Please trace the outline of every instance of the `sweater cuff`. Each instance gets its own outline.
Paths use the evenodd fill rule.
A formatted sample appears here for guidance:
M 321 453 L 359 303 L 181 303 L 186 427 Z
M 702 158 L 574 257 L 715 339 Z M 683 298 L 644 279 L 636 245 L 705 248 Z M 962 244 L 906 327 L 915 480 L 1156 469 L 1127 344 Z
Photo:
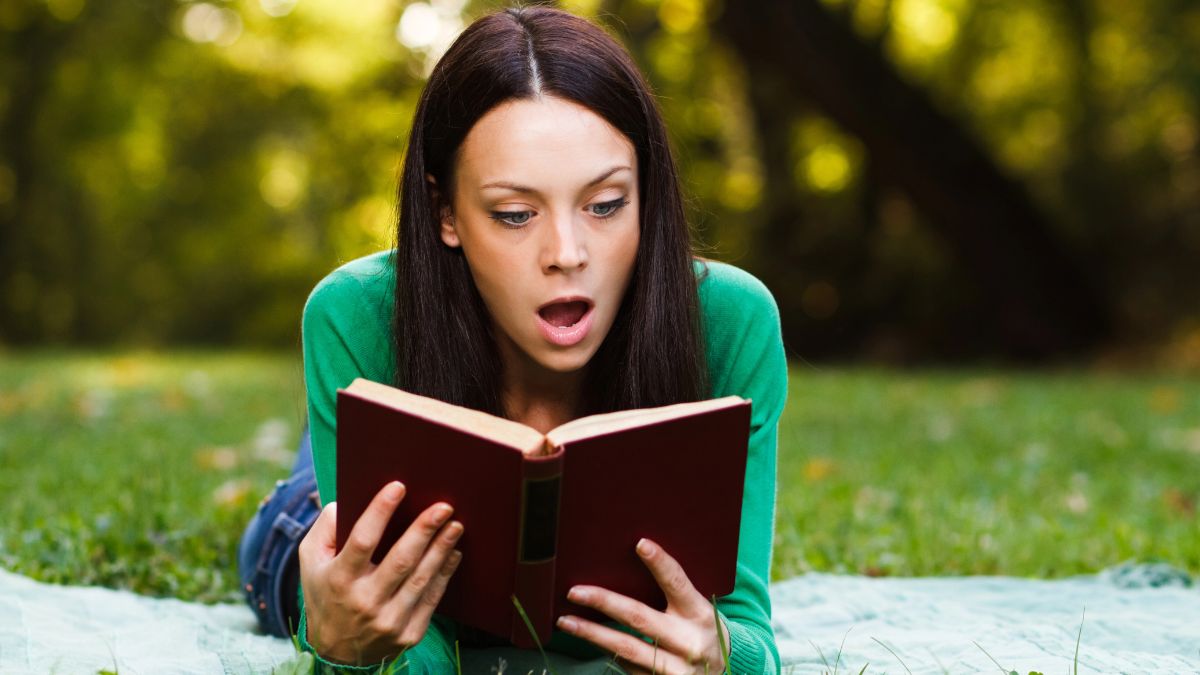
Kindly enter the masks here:
M 316 650 L 307 640 L 306 612 L 302 611 L 297 632 L 297 637 L 301 650 L 308 652 L 313 656 L 315 662 L 314 675 L 347 675 L 355 673 L 380 673 L 384 675 L 401 672 L 407 673 L 422 672 L 413 670 L 404 653 L 393 659 L 366 665 L 354 665 L 338 663 L 327 660 L 318 654 Z
M 721 614 L 730 637 L 729 672 L 733 675 L 748 675 L 773 674 L 778 672 L 774 660 L 770 655 L 758 628 L 733 621 Z

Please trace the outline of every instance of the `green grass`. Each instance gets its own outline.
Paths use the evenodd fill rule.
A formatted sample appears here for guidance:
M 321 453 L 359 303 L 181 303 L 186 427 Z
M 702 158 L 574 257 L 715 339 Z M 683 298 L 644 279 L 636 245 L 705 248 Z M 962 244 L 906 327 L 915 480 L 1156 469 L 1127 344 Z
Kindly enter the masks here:
M 786 578 L 809 570 L 884 575 L 1000 574 L 1051 578 L 1096 571 L 1127 559 L 1164 561 L 1192 572 L 1200 571 L 1200 538 L 1195 537 L 1197 499 L 1200 495 L 1200 380 L 1183 376 L 1076 372 L 1028 373 L 889 372 L 883 371 L 793 369 L 787 411 L 780 429 L 779 492 L 774 578 Z
M 303 419 L 303 383 L 298 359 L 271 355 L 194 353 L 92 355 L 0 352 L 0 495 L 0 566 L 46 581 L 127 588 L 142 593 L 203 601 L 238 600 L 235 552 L 237 541 L 257 502 L 290 467 Z
M 810 570 L 893 575 L 1002 574 L 1054 577 L 1098 570 L 1127 559 L 1160 560 L 1200 573 L 1200 540 L 1194 536 L 1200 483 L 1200 380 L 1168 375 L 1053 374 L 914 372 L 796 368 L 780 433 L 779 500 L 774 576 L 781 579 Z M 94 354 L 0 352 L 0 523 L 0 566 L 36 578 L 62 583 L 95 584 L 193 600 L 239 600 L 234 556 L 237 539 L 259 500 L 288 469 L 304 416 L 300 360 L 290 355 L 191 352 Z

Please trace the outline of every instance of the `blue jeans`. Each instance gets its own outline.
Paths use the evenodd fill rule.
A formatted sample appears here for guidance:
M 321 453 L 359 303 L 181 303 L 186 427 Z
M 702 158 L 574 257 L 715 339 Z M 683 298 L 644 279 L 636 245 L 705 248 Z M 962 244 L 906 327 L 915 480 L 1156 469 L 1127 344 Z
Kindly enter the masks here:
M 303 432 L 295 464 L 288 479 L 278 481 L 272 493 L 263 499 L 241 538 L 237 553 L 239 577 L 243 595 L 258 619 L 259 627 L 266 633 L 279 637 L 289 637 L 295 632 L 299 622 L 298 593 L 299 571 L 298 546 L 321 511 L 312 458 L 311 438 L 307 428 Z M 510 644 L 507 640 L 467 627 L 460 627 L 462 645 L 473 647 L 492 647 Z
M 263 631 L 277 637 L 288 637 L 294 633 L 300 620 L 297 597 L 299 581 L 298 545 L 318 517 L 321 509 L 313 466 L 311 440 L 307 427 L 303 432 L 294 466 L 288 478 L 277 482 L 271 494 L 262 501 L 239 541 L 237 556 L 239 577 L 244 597 L 254 612 Z

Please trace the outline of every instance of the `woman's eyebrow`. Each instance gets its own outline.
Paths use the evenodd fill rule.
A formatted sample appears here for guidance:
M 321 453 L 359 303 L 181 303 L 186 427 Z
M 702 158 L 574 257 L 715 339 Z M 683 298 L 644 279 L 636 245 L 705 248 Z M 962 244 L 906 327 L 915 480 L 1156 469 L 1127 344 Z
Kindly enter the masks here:
M 500 188 L 509 190 L 520 193 L 531 194 L 539 194 L 539 191 L 535 188 L 507 181 L 494 181 L 482 185 L 479 189 L 496 188 Z M 602 182 L 621 170 L 631 171 L 630 167 L 623 165 L 619 165 L 609 169 L 587 183 L 584 188 L 592 187 Z

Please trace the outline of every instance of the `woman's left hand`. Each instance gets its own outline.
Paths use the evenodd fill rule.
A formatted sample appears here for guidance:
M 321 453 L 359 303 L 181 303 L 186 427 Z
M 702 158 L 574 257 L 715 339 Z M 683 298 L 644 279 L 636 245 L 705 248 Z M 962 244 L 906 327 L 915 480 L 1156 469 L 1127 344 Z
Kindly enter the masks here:
M 601 624 L 570 615 L 559 617 L 558 627 L 566 632 L 587 640 L 616 655 L 630 673 L 660 673 L 667 675 L 724 672 L 725 665 L 714 619 L 714 605 L 696 590 L 679 564 L 659 546 L 647 539 L 641 539 L 636 550 L 667 597 L 666 612 L 660 612 L 626 596 L 595 586 L 575 585 L 568 594 L 568 600 L 595 609 L 657 642 L 656 645 Z M 721 630 L 727 654 L 730 647 L 728 630 L 722 619 Z

